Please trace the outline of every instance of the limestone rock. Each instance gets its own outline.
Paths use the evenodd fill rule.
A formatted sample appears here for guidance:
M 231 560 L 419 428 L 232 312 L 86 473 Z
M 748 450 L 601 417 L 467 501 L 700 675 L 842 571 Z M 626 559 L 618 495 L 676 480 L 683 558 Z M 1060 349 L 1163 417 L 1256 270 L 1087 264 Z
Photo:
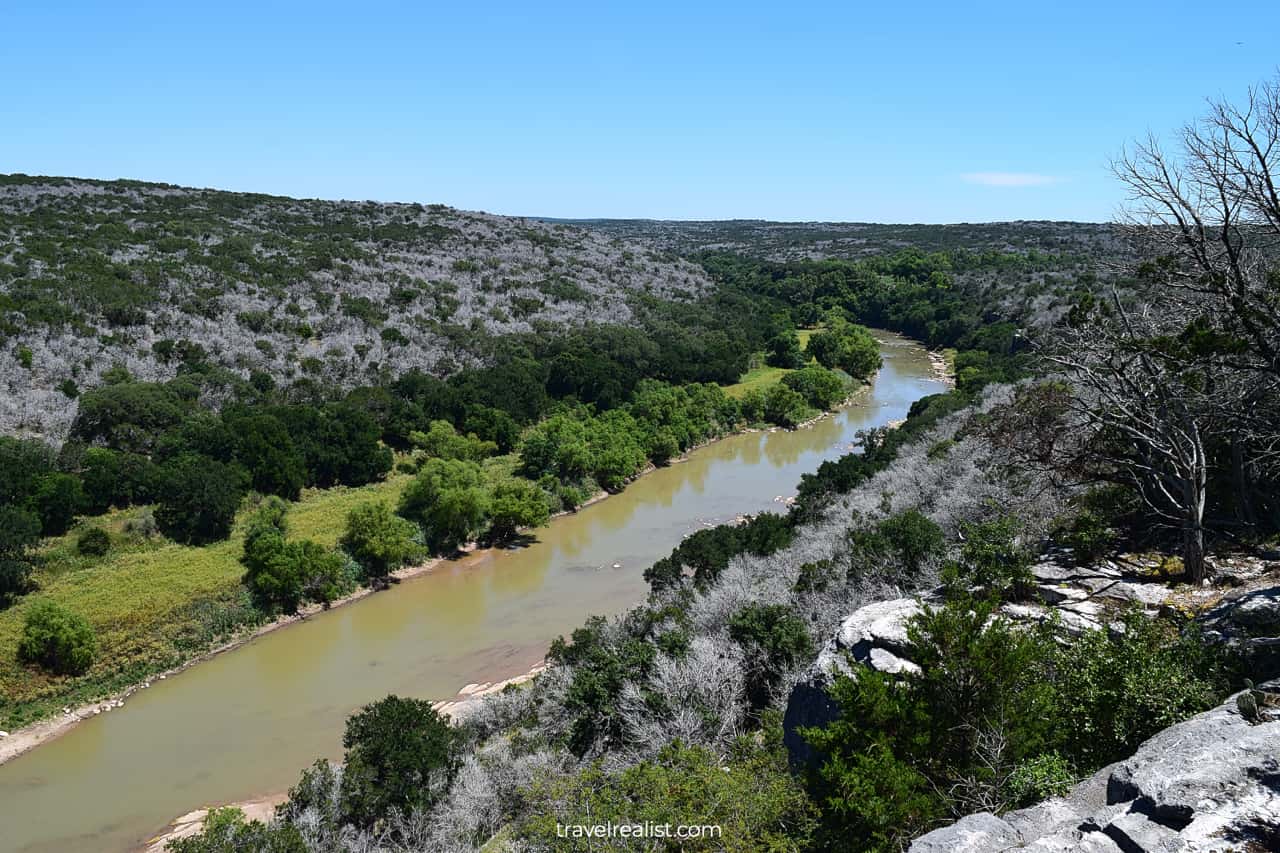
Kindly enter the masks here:
M 1005 850 L 1019 846 L 1022 840 L 1017 830 L 1006 821 L 987 811 L 966 816 L 952 825 L 931 832 L 915 840 L 910 847 L 910 853 L 977 853 Z
M 835 676 L 852 674 L 851 661 L 891 674 L 918 670 L 916 665 L 904 657 L 907 645 L 907 622 L 921 611 L 921 602 L 910 597 L 868 604 L 856 610 L 845 619 L 836 633 L 824 646 L 807 675 L 791 691 L 784 717 L 784 740 L 793 766 L 804 766 L 812 757 L 812 752 L 797 732 L 799 728 L 825 725 L 838 718 L 838 707 L 826 691 Z
M 1234 695 L 1220 706 L 1171 727 L 1148 740 L 1131 757 L 1080 783 L 1068 798 L 1051 800 L 998 818 L 982 812 L 916 839 L 910 853 L 931 853 L 945 849 L 988 851 L 1024 850 L 1051 853 L 1073 851 L 1123 851 L 1127 853 L 1172 853 L 1176 851 L 1254 851 L 1280 849 L 1280 714 L 1253 725 L 1240 716 Z M 1266 692 L 1280 691 L 1280 680 L 1261 685 Z M 1106 804 L 1098 803 L 1105 777 Z

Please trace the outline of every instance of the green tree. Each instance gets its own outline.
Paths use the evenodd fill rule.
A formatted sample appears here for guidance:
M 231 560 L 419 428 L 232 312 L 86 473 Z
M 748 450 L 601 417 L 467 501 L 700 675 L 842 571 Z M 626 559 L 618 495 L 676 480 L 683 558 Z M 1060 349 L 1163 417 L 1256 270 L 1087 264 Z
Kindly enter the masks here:
M 521 478 L 508 478 L 497 483 L 491 492 L 489 538 L 493 541 L 499 543 L 511 540 L 520 528 L 535 528 L 546 524 L 550 516 L 546 493 L 535 484 Z
M 520 444 L 519 452 L 523 474 L 534 480 L 549 473 L 563 482 L 577 482 L 591 470 L 592 462 L 586 427 L 582 420 L 566 414 L 555 414 L 530 428 Z
M 787 369 L 793 369 L 802 367 L 806 360 L 805 355 L 802 350 L 797 332 L 794 328 L 788 328 L 770 339 L 767 345 L 766 363 L 770 366 Z
M 26 612 L 23 632 L 18 644 L 17 657 L 20 662 L 37 664 L 54 673 L 62 675 L 82 675 L 93 663 L 97 650 L 97 641 L 92 628 L 83 618 L 51 601 L 38 601 Z
M 348 515 L 341 544 L 364 571 L 366 578 L 376 582 L 384 582 L 390 574 L 420 556 L 421 548 L 415 540 L 417 529 L 413 523 L 395 515 L 386 502 L 365 502 L 353 508 Z
M 680 447 L 677 439 L 669 428 L 663 427 L 655 431 L 648 447 L 648 456 L 655 465 L 664 466 L 670 463 L 671 459 L 680 454 Z
M 243 475 L 229 466 L 211 459 L 187 453 L 170 460 L 160 468 L 159 479 L 163 485 L 155 516 L 158 527 L 168 537 L 182 543 L 196 545 L 228 538 L 244 492 Z
M 108 384 L 84 392 L 79 399 L 77 414 L 71 429 L 71 435 L 88 443 L 97 443 L 119 450 L 145 453 L 150 451 L 163 433 L 180 423 L 191 409 L 191 404 L 172 385 L 126 381 L 116 384 Z
M 295 447 L 288 431 L 278 419 L 269 415 L 252 415 L 235 419 L 230 422 L 230 428 L 237 437 L 236 458 L 249 472 L 253 489 L 265 495 L 275 495 L 290 500 L 298 500 L 306 478 L 303 456 Z
M 855 379 L 866 380 L 879 369 L 882 363 L 879 345 L 867 329 L 835 317 L 828 317 L 825 328 L 811 336 L 806 351 L 824 367 L 842 370 Z
M 46 536 L 61 535 L 69 529 L 77 514 L 82 511 L 85 501 L 84 493 L 79 478 L 69 474 L 55 472 L 47 474 L 38 481 L 31 503 L 41 519 L 42 534 Z
M 802 395 L 809 406 L 826 411 L 845 399 L 846 394 L 845 382 L 838 374 L 821 366 L 811 365 L 789 373 L 782 378 L 782 383 Z
M 801 395 L 785 385 L 780 383 L 770 387 L 764 394 L 764 417 L 768 422 L 791 429 L 807 419 L 812 412 Z
M 427 456 L 448 459 L 463 459 L 477 462 L 495 454 L 498 448 L 496 442 L 479 439 L 475 434 L 462 435 L 447 420 L 433 420 L 426 432 L 410 432 L 410 442 Z
M 32 512 L 10 505 L 0 505 L 0 604 L 6 604 L 15 597 L 26 591 L 30 574 L 34 566 L 34 557 L 32 550 L 39 540 L 40 521 Z
M 309 540 L 287 541 L 286 503 L 273 495 L 262 502 L 248 522 L 241 563 L 246 567 L 245 582 L 260 608 L 268 612 L 294 613 L 304 600 L 327 604 L 341 595 L 348 585 L 341 556 Z
M 16 505 L 26 503 L 35 492 L 41 479 L 54 470 L 53 450 L 43 442 L 31 439 L 20 439 L 0 436 L 0 505 Z
M 435 553 L 452 551 L 473 540 L 484 530 L 490 506 L 490 495 L 484 474 L 480 466 L 474 462 L 433 458 L 427 460 L 402 495 L 398 509 L 398 514 L 421 524 L 427 544 Z
M 742 419 L 749 424 L 755 424 L 765 420 L 765 393 L 756 387 L 745 392 L 739 402 Z
M 425 701 L 391 695 L 362 709 L 347 720 L 343 741 L 346 765 L 342 783 L 342 804 L 346 819 L 357 826 L 373 827 L 393 810 L 428 809 L 444 795 L 459 767 L 461 740 L 456 731 Z

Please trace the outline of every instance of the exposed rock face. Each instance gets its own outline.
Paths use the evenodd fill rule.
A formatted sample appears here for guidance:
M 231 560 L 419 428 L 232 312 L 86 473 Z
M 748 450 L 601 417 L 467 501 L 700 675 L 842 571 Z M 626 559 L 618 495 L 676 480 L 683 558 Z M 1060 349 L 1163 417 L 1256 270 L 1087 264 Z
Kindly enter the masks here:
M 1250 671 L 1262 678 L 1280 677 L 1280 586 L 1252 586 L 1234 590 L 1225 595 L 1220 603 L 1205 614 L 1202 618 L 1208 636 L 1239 648 L 1246 658 Z
M 907 622 L 921 611 L 921 602 L 912 598 L 902 598 L 872 604 L 858 609 L 843 621 L 838 632 L 824 646 L 805 679 L 793 688 L 784 717 L 784 740 L 793 765 L 802 766 L 812 758 L 812 752 L 798 732 L 798 728 L 827 725 L 838 717 L 838 707 L 826 690 L 836 676 L 851 674 L 851 661 L 877 670 L 894 674 L 917 669 L 916 665 L 904 657 L 907 645 Z
M 1123 851 L 1127 853 L 1156 853 L 1160 851 L 1259 851 L 1280 849 L 1280 713 L 1273 710 L 1255 724 L 1243 719 L 1233 696 L 1218 707 L 1160 732 L 1141 746 L 1131 758 L 1103 770 L 1077 787 L 1071 795 L 999 817 L 988 813 L 975 814 L 919 838 L 910 847 L 911 853 L 933 853 L 944 850 L 987 851 Z M 1261 686 L 1272 693 L 1280 689 L 1280 680 Z

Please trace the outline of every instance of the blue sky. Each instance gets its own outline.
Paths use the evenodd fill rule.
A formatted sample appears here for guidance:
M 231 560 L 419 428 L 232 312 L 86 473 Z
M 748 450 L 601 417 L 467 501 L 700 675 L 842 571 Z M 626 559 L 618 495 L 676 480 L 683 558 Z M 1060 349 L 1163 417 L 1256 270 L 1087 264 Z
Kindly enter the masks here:
M 938 222 L 1037 218 L 1108 220 L 1124 198 L 1106 168 L 1125 141 L 1151 130 L 1164 134 L 1201 112 L 1205 96 L 1237 97 L 1280 66 L 1280 3 L 1240 0 L 1221 13 L 1203 2 L 1016 2 L 670 3 L 320 3 L 71 3 L 12 0 L 1 9 L 0 172 L 132 178 L 311 197 L 419 201 L 524 215 Z

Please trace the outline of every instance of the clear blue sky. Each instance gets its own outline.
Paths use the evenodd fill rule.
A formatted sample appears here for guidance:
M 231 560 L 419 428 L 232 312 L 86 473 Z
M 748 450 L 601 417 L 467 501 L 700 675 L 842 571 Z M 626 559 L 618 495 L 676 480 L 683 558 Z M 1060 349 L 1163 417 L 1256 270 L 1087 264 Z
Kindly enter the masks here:
M 1248 85 L 1275 75 L 1280 61 L 1280 1 L 1242 0 L 1223 7 L 1180 0 L 1085 2 L 737 2 L 447 3 L 93 2 L 10 0 L 1 11 L 0 172 L 132 178 L 313 197 L 438 202 L 501 213 L 574 217 L 747 218 L 930 222 L 1035 218 L 1108 219 L 1122 199 L 1106 164 L 1134 135 L 1172 130 L 1201 111 L 1205 95 L 1240 96 Z

